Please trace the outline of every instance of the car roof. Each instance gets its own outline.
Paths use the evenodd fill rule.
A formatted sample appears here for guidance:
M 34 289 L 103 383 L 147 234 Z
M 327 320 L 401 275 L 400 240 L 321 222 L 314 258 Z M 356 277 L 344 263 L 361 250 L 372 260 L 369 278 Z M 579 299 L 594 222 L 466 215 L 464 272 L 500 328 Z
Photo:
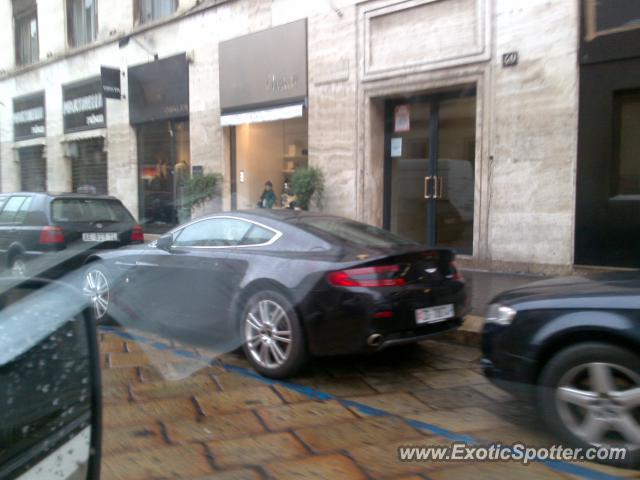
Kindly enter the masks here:
M 65 198 L 88 199 L 111 200 L 119 200 L 118 198 L 113 196 L 107 195 L 89 194 L 85 194 L 69 192 L 5 192 L 0 195 L 3 196 L 17 196 L 22 195 L 43 196 L 51 198 Z
M 336 216 L 318 212 L 311 212 L 299 210 L 287 209 L 254 209 L 250 210 L 242 210 L 230 211 L 213 214 L 210 216 L 221 216 L 228 215 L 257 220 L 262 219 L 268 219 L 286 222 L 303 218 L 342 218 Z

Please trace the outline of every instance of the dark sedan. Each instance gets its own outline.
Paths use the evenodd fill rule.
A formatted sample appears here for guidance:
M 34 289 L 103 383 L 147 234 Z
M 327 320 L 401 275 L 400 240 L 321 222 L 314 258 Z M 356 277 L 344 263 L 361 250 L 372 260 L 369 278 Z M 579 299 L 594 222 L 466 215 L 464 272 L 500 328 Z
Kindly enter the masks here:
M 494 298 L 488 310 L 482 340 L 485 373 L 501 387 L 517 394 L 523 394 L 537 401 L 541 413 L 551 429 L 571 444 L 586 448 L 590 446 L 626 446 L 631 450 L 624 463 L 637 466 L 640 459 L 640 333 L 640 273 L 634 272 L 550 280 L 538 282 L 506 292 Z
M 235 212 L 202 217 L 175 229 L 148 246 L 133 247 L 91 256 L 84 275 L 84 289 L 94 303 L 96 317 L 112 316 L 120 323 L 131 321 L 141 326 L 195 332 L 199 341 L 208 336 L 210 346 L 222 352 L 242 346 L 248 359 L 258 372 L 271 377 L 289 376 L 302 365 L 307 355 L 343 354 L 373 351 L 393 345 L 413 342 L 459 327 L 465 308 L 465 286 L 453 263 L 453 252 L 442 249 L 429 249 L 375 227 L 337 217 L 287 210 L 260 212 Z

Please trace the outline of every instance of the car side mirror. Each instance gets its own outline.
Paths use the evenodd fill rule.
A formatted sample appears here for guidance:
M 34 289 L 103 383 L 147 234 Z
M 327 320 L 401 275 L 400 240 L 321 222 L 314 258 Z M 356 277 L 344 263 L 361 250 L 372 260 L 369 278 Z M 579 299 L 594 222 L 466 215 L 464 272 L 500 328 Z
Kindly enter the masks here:
M 86 297 L 74 288 L 60 282 L 36 279 L 1 278 L 0 286 L 0 478 L 27 478 L 98 479 L 100 474 L 101 418 L 100 378 L 99 357 L 95 326 L 89 313 Z
M 156 242 L 156 248 L 161 249 L 167 251 L 169 251 L 173 243 L 173 235 L 162 235 Z

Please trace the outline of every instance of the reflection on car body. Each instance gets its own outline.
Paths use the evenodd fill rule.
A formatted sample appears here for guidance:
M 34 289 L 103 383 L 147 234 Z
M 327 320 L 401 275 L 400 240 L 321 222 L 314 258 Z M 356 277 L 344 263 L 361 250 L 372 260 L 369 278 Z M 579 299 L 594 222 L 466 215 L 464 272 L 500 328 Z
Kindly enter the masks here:
M 221 351 L 229 351 L 242 345 L 250 362 L 262 374 L 277 377 L 292 375 L 309 355 L 345 354 L 372 351 L 393 345 L 418 341 L 429 336 L 456 328 L 460 323 L 466 305 L 464 284 L 453 264 L 453 253 L 449 250 L 429 249 L 375 227 L 336 217 L 288 210 L 284 211 L 239 212 L 207 216 L 179 227 L 148 246 L 131 247 L 91 256 L 84 274 L 84 291 L 93 301 L 96 317 L 101 318 L 108 314 L 120 323 L 194 331 L 198 339 L 208 336 L 210 346 Z

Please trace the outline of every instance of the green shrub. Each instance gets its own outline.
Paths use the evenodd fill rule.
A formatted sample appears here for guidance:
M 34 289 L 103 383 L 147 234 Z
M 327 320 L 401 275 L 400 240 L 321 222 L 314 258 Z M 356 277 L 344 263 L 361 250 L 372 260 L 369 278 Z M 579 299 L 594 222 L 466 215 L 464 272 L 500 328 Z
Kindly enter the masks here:
M 324 189 L 324 175 L 321 169 L 314 167 L 309 168 L 297 170 L 293 175 L 291 182 L 291 187 L 295 196 L 296 205 L 305 210 L 308 210 L 313 197 L 319 207 L 320 206 Z
M 218 187 L 222 182 L 222 175 L 218 173 L 211 174 L 206 174 L 192 177 L 184 183 L 184 206 L 190 208 L 196 207 L 213 198 L 218 194 Z

